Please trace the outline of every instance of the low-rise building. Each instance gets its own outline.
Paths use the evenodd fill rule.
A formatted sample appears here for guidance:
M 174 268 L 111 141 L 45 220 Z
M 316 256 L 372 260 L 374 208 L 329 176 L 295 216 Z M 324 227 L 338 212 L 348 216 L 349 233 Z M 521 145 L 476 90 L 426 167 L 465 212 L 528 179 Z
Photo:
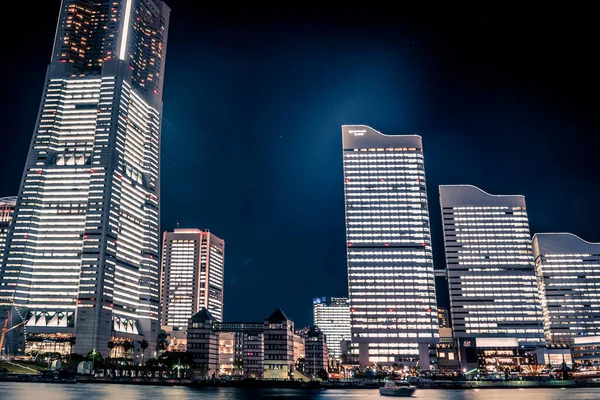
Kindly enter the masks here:
M 191 367 L 195 377 L 199 377 L 207 379 L 213 379 L 217 377 L 219 370 L 219 333 L 213 329 L 213 325 L 217 320 L 210 314 L 206 308 L 201 308 L 200 311 L 191 317 L 188 324 L 187 335 L 187 350 L 192 356 L 193 363 Z
M 315 379 L 318 375 L 319 371 L 323 370 L 328 371 L 328 364 L 329 358 L 326 337 L 316 325 L 309 330 L 307 339 L 306 340 L 306 353 L 304 369 L 304 374 L 309 377 Z
M 264 334 L 256 332 L 254 333 L 245 333 L 243 343 L 243 356 L 242 358 L 244 377 L 249 378 L 262 379 L 264 371 Z
M 458 351 L 455 338 L 453 336 L 451 328 L 439 328 L 440 340 L 436 345 L 437 368 L 442 372 L 451 372 L 460 370 L 460 365 Z
M 291 379 L 294 368 L 294 324 L 279 308 L 264 320 L 264 379 Z
M 577 336 L 573 338 L 572 351 L 572 357 L 574 362 L 581 366 L 590 367 L 600 367 L 600 336 Z
M 294 333 L 294 353 L 293 358 L 295 364 L 300 358 L 304 358 L 305 356 L 305 336 L 307 336 L 302 331 Z
M 164 325 L 160 328 L 167 334 L 167 344 L 166 351 L 187 351 L 187 330 L 175 330 L 172 326 Z

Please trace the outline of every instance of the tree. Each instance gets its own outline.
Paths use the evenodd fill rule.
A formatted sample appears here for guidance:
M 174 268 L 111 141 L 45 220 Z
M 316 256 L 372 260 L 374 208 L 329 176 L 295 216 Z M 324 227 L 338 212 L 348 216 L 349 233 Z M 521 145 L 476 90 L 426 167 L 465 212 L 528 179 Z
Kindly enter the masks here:
M 145 351 L 149 346 L 149 342 L 148 344 L 147 340 L 143 339 L 144 340 L 140 341 L 140 346 L 142 350 L 142 366 L 144 363 Z
M 108 349 L 109 347 L 110 353 L 109 351 L 109 356 L 112 356 L 112 352 L 115 347 L 116 347 L 116 343 L 112 340 L 109 340 L 107 344 Z
M 103 359 L 102 355 L 98 352 L 94 350 L 91 350 L 87 355 L 87 357 L 88 361 L 92 361 L 94 367 L 103 363 Z
M 299 357 L 295 365 L 295 369 L 302 373 L 304 373 L 305 363 L 305 358 L 303 357 Z
M 132 342 L 128 340 L 127 340 L 123 342 L 121 346 L 123 349 L 125 358 L 127 358 L 129 351 L 131 351 L 134 346 Z
M 70 336 L 68 339 L 68 341 L 70 345 L 69 361 L 71 361 L 72 354 L 74 345 L 76 344 L 76 337 L 74 336 Z
M 327 371 L 325 369 L 321 369 L 317 371 L 317 372 L 316 376 L 322 380 L 327 380 L 329 379 L 329 375 Z
M 165 351 L 167 348 L 168 344 L 167 335 L 165 331 L 161 329 L 157 337 L 157 347 L 159 351 Z

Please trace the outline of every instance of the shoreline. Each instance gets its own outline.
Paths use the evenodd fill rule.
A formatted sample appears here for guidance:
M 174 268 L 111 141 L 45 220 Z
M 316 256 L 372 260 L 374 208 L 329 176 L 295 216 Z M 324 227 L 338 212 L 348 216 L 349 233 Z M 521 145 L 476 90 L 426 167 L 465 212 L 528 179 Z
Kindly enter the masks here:
M 40 377 L 36 375 L 26 375 L 11 374 L 0 376 L 0 382 L 36 383 L 75 384 L 110 384 L 164 386 L 184 386 L 198 388 L 222 388 L 270 389 L 332 390 L 341 389 L 372 390 L 380 388 L 379 382 L 370 382 L 361 384 L 351 383 L 334 383 L 330 384 L 321 382 L 273 381 L 262 380 L 252 381 L 195 381 L 190 379 L 158 378 L 127 378 L 109 379 L 86 376 L 58 379 Z M 429 382 L 425 385 L 416 385 L 418 390 L 457 390 L 502 389 L 540 389 L 600 388 L 600 380 L 589 380 L 539 382 L 533 381 L 461 381 L 453 382 L 449 381 Z

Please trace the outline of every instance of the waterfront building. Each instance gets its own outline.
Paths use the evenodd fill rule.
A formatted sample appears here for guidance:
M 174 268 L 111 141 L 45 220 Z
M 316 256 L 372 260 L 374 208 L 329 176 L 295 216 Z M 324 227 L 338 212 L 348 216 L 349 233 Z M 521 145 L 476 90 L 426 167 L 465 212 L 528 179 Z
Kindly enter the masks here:
M 187 329 L 183 330 L 175 330 L 170 326 L 163 325 L 161 328 L 165 333 L 167 342 L 166 347 L 166 351 L 186 351 L 187 347 Z
M 479 338 L 513 338 L 522 346 L 544 346 L 540 298 L 535 276 L 526 204 L 523 195 L 491 195 L 472 185 L 441 185 L 440 190 L 440 200 L 443 218 L 444 238 L 451 307 L 451 316 L 455 337 L 459 339 L 461 363 L 469 369 L 477 364 L 476 353 L 473 348 L 474 343 L 480 343 Z
M 17 198 L 16 195 L 12 197 L 8 197 L 0 198 L 0 269 L 2 266 L 3 258 L 5 247 L 7 234 L 11 225 L 12 219 Z
M 226 375 L 230 376 L 234 374 L 236 350 L 236 332 L 219 332 L 219 348 L 218 352 L 219 358 L 219 376 Z
M 600 336 L 596 335 L 597 336 L 580 336 L 574 337 L 571 350 L 572 352 L 572 360 L 580 366 L 600 368 Z
M 263 377 L 264 341 L 264 322 L 255 323 L 239 322 L 215 322 L 213 325 L 213 330 L 219 333 L 219 349 L 220 375 L 233 375 L 259 379 Z
M 294 333 L 294 338 L 293 336 L 294 344 L 293 359 L 295 364 L 300 358 L 305 358 L 305 341 L 306 337 L 304 333 L 301 331 Z
M 289 319 L 282 310 L 278 308 L 264 320 L 264 372 L 263 377 L 266 379 L 290 379 L 295 366 L 294 353 L 294 322 Z
M 572 343 L 575 338 L 582 336 L 600 336 L 600 243 L 590 243 L 570 233 L 540 233 L 533 236 L 533 247 L 536 271 L 542 296 L 543 321 L 547 341 Z
M 243 334 L 243 351 L 242 356 L 243 376 L 246 378 L 262 379 L 264 372 L 264 334 L 261 332 L 247 332 Z
M 418 359 L 421 368 L 429 369 L 429 345 L 438 341 L 438 322 L 429 218 L 422 144 L 421 137 L 416 135 L 386 135 L 364 125 L 350 126 L 344 125 L 342 131 L 345 208 L 350 311 L 351 316 L 352 354 L 358 364 L 363 367 L 368 364 L 389 365 L 396 363 L 415 365 Z
M 452 373 L 455 371 L 460 370 L 460 365 L 458 352 L 456 342 L 451 328 L 444 327 L 440 327 L 440 341 L 436 345 L 437 368 L 443 373 Z
M 323 370 L 328 371 L 329 367 L 329 357 L 327 343 L 325 334 L 315 325 L 308 331 L 306 342 L 306 354 L 304 368 L 304 375 L 313 379 L 317 378 L 319 371 Z
M 107 357 L 110 340 L 147 340 L 149 353 L 154 352 L 159 331 L 159 283 L 160 150 L 163 80 L 170 10 L 162 0 L 62 0 L 50 65 L 47 70 L 40 108 L 24 170 L 11 226 L 6 241 L 5 259 L 0 269 L 0 305 L 8 307 L 25 320 L 24 328 L 18 329 L 25 339 L 22 351 L 27 351 L 41 337 L 49 350 L 71 336 L 77 337 L 73 352 L 85 354 L 94 349 Z
M 171 326 L 176 330 L 185 329 L 188 319 L 204 306 L 218 322 L 223 319 L 224 257 L 225 242 L 209 231 L 204 231 L 197 229 L 175 229 L 174 232 L 167 232 L 163 234 L 161 303 L 162 307 L 162 324 Z
M 190 318 L 187 331 L 187 351 L 191 354 L 193 362 L 191 367 L 195 377 L 208 378 L 217 378 L 219 371 L 219 332 L 213 329 L 214 325 L 217 321 L 206 308 L 203 308 Z
M 572 352 L 569 344 L 562 342 L 547 342 L 546 346 L 536 349 L 537 365 L 550 365 L 559 369 L 564 362 L 568 367 L 572 367 Z
M 318 326 L 326 337 L 329 356 L 337 360 L 341 359 L 341 344 L 342 340 L 351 340 L 350 307 L 348 298 L 331 297 L 333 298 L 323 297 L 313 299 L 313 321 L 314 325 Z

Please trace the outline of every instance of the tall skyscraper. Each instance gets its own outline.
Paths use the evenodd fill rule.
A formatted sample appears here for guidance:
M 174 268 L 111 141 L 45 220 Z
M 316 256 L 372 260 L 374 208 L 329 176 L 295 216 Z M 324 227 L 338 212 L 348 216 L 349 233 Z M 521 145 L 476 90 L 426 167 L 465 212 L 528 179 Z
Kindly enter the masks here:
M 341 340 L 351 340 L 350 306 L 347 298 L 331 298 L 323 297 L 313 299 L 313 322 L 325 336 L 330 358 L 340 359 L 342 354 L 341 349 Z
M 162 269 L 162 324 L 181 330 L 187 327 L 189 319 L 201 309 L 206 308 L 217 322 L 222 322 L 223 316 L 224 257 L 224 241 L 210 232 L 197 229 L 175 229 L 174 232 L 165 232 L 163 236 Z
M 543 333 L 540 300 L 534 270 L 527 211 L 524 197 L 519 195 L 491 195 L 472 185 L 449 185 L 440 187 L 440 200 L 443 218 L 444 237 L 451 306 L 451 314 L 455 338 L 514 338 L 521 344 L 543 343 Z
M 570 233 L 540 233 L 533 236 L 533 248 L 535 260 L 536 271 L 542 295 L 543 321 L 547 341 L 572 343 L 579 336 L 596 336 L 596 342 L 600 344 L 600 243 L 590 243 Z M 588 342 L 592 342 L 591 338 L 587 338 Z
M 6 241 L 7 234 L 11 224 L 16 203 L 17 197 L 5 197 L 0 199 L 0 269 L 2 265 Z
M 64 342 L 66 336 L 76 335 L 75 353 L 85 353 L 94 349 L 108 356 L 107 342 L 112 339 L 135 340 L 147 339 L 152 353 L 159 329 L 159 261 L 160 151 L 163 78 L 170 10 L 161 0 L 63 0 L 60 12 L 52 57 L 47 73 L 40 109 L 23 175 L 12 227 L 8 235 L 6 257 L 0 273 L 0 295 L 3 304 L 16 307 L 26 320 L 25 329 L 26 341 L 42 340 L 36 333 L 43 334 L 43 344 L 57 340 Z
M 422 141 L 420 136 L 412 135 L 402 136 L 386 135 L 366 126 L 342 126 L 343 144 L 343 159 L 349 295 L 351 311 L 352 355 L 363 366 L 370 362 L 387 364 L 398 363 L 408 364 L 420 358 L 421 369 L 429 364 L 429 344 L 439 341 L 438 324 L 428 206 L 425 179 Z

